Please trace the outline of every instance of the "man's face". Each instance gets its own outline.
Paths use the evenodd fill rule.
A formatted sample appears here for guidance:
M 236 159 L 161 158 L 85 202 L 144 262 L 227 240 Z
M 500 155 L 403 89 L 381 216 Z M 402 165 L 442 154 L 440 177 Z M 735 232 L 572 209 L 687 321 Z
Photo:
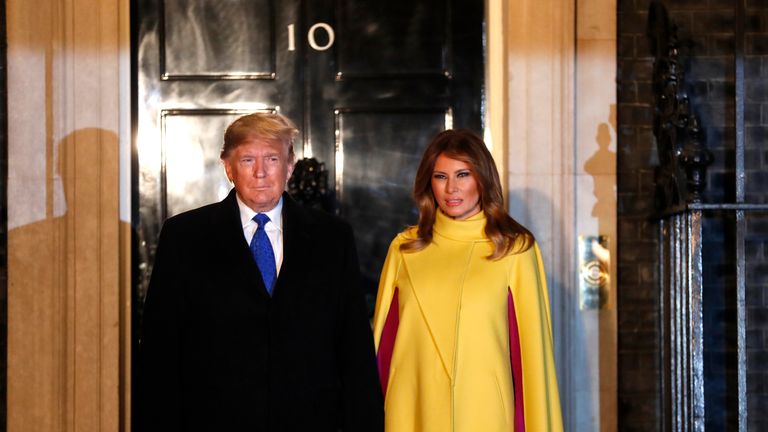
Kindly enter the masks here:
M 234 184 L 237 194 L 244 203 L 256 212 L 265 212 L 271 210 L 277 204 L 289 178 L 293 170 L 294 163 L 286 145 L 278 141 L 271 141 L 259 139 L 249 139 L 234 148 L 224 162 L 225 169 L 228 177 Z

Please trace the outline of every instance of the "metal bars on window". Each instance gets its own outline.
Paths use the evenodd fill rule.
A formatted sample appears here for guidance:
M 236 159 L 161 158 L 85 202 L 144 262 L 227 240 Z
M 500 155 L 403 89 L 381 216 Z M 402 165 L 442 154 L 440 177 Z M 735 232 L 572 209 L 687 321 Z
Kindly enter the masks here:
M 747 432 L 747 401 L 746 378 L 747 367 L 746 346 L 746 299 L 745 242 L 746 224 L 744 210 L 736 209 L 736 280 L 737 302 L 737 319 L 738 411 L 738 426 L 739 432 Z M 743 204 L 745 200 L 745 166 L 744 162 L 745 134 L 745 122 L 744 31 L 745 0 L 736 0 L 734 71 L 735 75 L 735 126 L 736 134 L 735 138 L 736 192 L 736 204 Z
M 656 99 L 654 130 L 661 165 L 656 168 L 655 194 L 659 224 L 660 338 L 662 409 L 662 430 L 704 432 L 706 406 L 705 402 L 704 371 L 703 279 L 705 270 L 702 265 L 703 233 L 702 227 L 706 214 L 732 214 L 735 220 L 734 259 L 735 268 L 738 422 L 738 432 L 746 432 L 748 423 L 746 334 L 747 316 L 745 243 L 747 231 L 746 214 L 751 213 L 764 213 L 768 211 L 768 204 L 748 203 L 745 198 L 745 107 L 744 44 L 745 0 L 737 0 L 735 4 L 734 97 L 735 154 L 734 161 L 735 187 L 735 202 L 702 203 L 706 167 L 713 159 L 700 140 L 698 120 L 693 114 L 684 90 L 683 71 L 678 59 L 676 27 L 670 21 L 663 5 L 655 0 L 650 6 L 648 27 L 654 53 L 654 91 Z
M 659 275 L 661 283 L 660 314 L 662 346 L 661 353 L 664 366 L 662 383 L 664 415 L 666 423 L 664 430 L 685 431 L 703 431 L 705 418 L 703 363 L 703 315 L 702 250 L 701 245 L 702 211 L 692 211 L 675 214 L 662 219 L 659 225 L 660 248 Z

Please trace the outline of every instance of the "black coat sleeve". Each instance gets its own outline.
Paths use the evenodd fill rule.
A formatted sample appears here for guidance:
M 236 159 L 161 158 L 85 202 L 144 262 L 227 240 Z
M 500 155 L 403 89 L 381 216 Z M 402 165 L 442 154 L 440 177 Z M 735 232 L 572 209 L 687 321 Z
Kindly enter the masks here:
M 182 315 L 178 276 L 179 272 L 176 252 L 180 246 L 167 222 L 161 232 L 148 291 L 144 305 L 139 355 L 138 376 L 135 402 L 137 419 L 135 423 L 141 432 L 158 431 L 176 431 L 181 429 L 180 408 L 180 332 Z
M 378 378 L 372 332 L 368 318 L 360 282 L 359 266 L 352 229 L 344 224 L 345 230 L 344 234 L 345 257 L 343 268 L 342 316 L 340 349 L 342 390 L 342 431 L 383 431 L 384 427 L 383 398 Z

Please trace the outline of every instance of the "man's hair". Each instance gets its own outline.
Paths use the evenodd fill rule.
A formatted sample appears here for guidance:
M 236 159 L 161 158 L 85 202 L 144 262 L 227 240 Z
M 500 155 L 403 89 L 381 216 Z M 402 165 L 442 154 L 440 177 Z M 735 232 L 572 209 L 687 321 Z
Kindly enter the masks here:
M 298 130 L 294 124 L 286 117 L 276 113 L 266 112 L 258 112 L 242 116 L 229 125 L 224 134 L 224 142 L 220 156 L 222 160 L 226 159 L 236 147 L 251 139 L 256 139 L 280 142 L 287 146 L 290 158 L 294 159 L 293 140 L 298 135 Z

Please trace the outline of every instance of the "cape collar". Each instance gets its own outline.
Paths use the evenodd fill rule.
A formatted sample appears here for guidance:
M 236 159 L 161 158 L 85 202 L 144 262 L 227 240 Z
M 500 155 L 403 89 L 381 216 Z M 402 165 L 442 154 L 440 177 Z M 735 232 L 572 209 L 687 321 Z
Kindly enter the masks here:
M 433 231 L 441 236 L 460 241 L 476 241 L 487 240 L 485 234 L 486 216 L 482 210 L 477 214 L 465 220 L 455 220 L 444 214 L 441 210 L 436 211 L 436 218 L 433 227 Z

